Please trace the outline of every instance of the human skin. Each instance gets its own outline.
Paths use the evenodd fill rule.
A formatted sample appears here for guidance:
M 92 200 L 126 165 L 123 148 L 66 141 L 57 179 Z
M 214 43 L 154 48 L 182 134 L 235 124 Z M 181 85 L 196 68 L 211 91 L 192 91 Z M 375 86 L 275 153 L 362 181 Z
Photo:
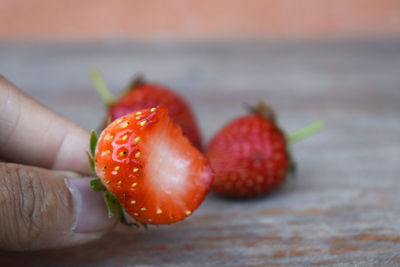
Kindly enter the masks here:
M 33 250 L 62 248 L 89 242 L 100 238 L 106 233 L 112 230 L 116 223 L 116 217 L 108 218 L 107 210 L 102 195 L 92 192 L 89 187 L 91 173 L 86 155 L 88 148 L 89 133 L 78 125 L 48 109 L 25 94 L 13 84 L 0 75 L 0 158 L 4 161 L 0 163 L 0 250 Z

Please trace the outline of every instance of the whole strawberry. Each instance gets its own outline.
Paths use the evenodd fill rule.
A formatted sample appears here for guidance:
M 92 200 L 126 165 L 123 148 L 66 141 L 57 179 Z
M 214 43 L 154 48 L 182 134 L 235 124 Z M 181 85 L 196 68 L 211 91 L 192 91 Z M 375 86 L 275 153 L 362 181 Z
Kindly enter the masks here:
M 207 151 L 207 155 L 210 161 L 212 167 L 215 172 L 215 177 L 211 188 L 217 193 L 226 196 L 247 198 L 267 193 L 275 189 L 283 183 L 291 165 L 291 159 L 287 147 L 285 135 L 276 124 L 275 117 L 271 109 L 262 102 L 259 105 L 251 109 L 251 114 L 240 117 L 234 120 L 224 127 L 212 138 Z
M 93 181 L 92 185 L 96 191 L 105 191 L 107 203 L 116 212 L 120 214 L 121 210 L 115 202 L 118 201 L 124 210 L 135 219 L 140 222 L 150 224 L 167 224 L 182 220 L 193 213 L 204 199 L 208 192 L 212 178 L 212 172 L 206 157 L 195 148 L 186 137 L 182 135 L 181 128 L 171 120 L 165 107 L 158 107 L 149 109 L 143 109 L 123 116 L 108 125 L 101 134 L 95 147 L 94 158 L 94 169 L 101 181 Z
M 141 77 L 137 77 L 128 87 L 123 94 L 116 99 L 115 97 L 111 95 L 107 88 L 102 81 L 98 73 L 92 73 L 92 78 L 96 87 L 105 98 L 108 109 L 104 127 L 110 122 L 126 114 L 142 109 L 146 109 L 161 105 L 167 108 L 169 115 L 173 121 L 182 127 L 183 134 L 188 137 L 191 142 L 200 150 L 202 149 L 202 145 L 201 136 L 193 113 L 188 103 L 180 96 L 176 93 L 162 85 L 152 83 L 148 83 Z M 108 90 L 105 94 L 104 90 Z

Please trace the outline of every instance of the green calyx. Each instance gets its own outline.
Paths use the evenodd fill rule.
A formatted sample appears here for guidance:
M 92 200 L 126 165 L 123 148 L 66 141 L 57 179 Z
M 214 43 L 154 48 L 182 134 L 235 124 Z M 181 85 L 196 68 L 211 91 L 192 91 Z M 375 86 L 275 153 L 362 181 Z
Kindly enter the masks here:
M 96 175 L 95 168 L 95 164 L 94 159 L 95 151 L 98 139 L 96 134 L 95 131 L 92 130 L 90 134 L 90 140 L 89 144 L 90 149 L 90 153 L 88 152 L 86 152 L 89 162 L 90 167 L 95 175 Z
M 123 210 L 120 204 L 116 198 L 108 191 L 99 178 L 90 181 L 90 185 L 93 191 L 96 192 L 104 192 L 104 196 L 108 209 L 108 216 L 111 217 L 115 215 L 115 213 L 118 217 L 120 221 L 121 221 L 125 220 L 123 214 Z
M 136 74 L 131 81 L 125 88 L 123 91 L 122 95 L 123 95 L 133 90 L 134 90 L 142 85 L 146 83 L 146 81 L 143 75 L 139 74 Z
M 311 135 L 320 131 L 324 128 L 324 122 L 321 120 L 319 120 L 298 130 L 291 134 L 286 138 L 288 142 L 292 143 L 303 139 Z M 275 113 L 271 107 L 269 105 L 262 101 L 260 101 L 257 105 L 253 106 L 247 105 L 246 107 L 249 111 L 250 112 L 254 114 L 257 114 L 265 118 L 267 118 L 271 120 L 279 127 L 279 125 L 277 125 L 277 121 Z
M 90 71 L 90 77 L 93 85 L 98 93 L 102 98 L 103 99 L 106 106 L 109 107 L 114 104 L 119 97 L 116 97 L 109 89 L 107 85 L 102 77 L 100 73 L 97 69 L 94 69 Z M 139 75 L 134 76 L 134 77 L 130 83 L 126 86 L 121 95 L 123 95 L 132 90 L 133 90 L 141 85 L 146 83 L 144 77 L 144 76 L 139 74 Z
M 317 121 L 313 123 L 298 130 L 286 137 L 287 142 L 289 145 L 294 143 L 307 137 L 317 132 L 322 130 L 324 127 L 324 122 L 322 121 Z M 297 166 L 297 165 L 292 156 L 291 157 L 292 153 L 288 153 L 290 154 L 290 163 L 288 173 L 289 173 L 291 177 L 296 178 Z
M 286 135 L 286 140 L 288 145 L 303 139 L 311 135 L 320 131 L 324 128 L 324 122 L 320 120 L 302 128 L 287 136 Z M 273 121 L 275 125 L 279 128 L 277 121 L 276 115 L 272 108 L 264 102 L 260 101 L 257 105 L 253 106 L 248 105 L 246 106 L 250 113 L 256 114 Z M 295 178 L 297 170 L 297 165 L 293 157 L 291 152 L 289 151 L 290 162 L 288 172 L 291 177 Z M 283 132 L 285 131 L 280 130 Z
M 322 130 L 324 127 L 324 122 L 320 120 L 310 124 L 294 132 L 288 136 L 286 138 L 287 142 L 289 145 L 294 143 Z M 297 165 L 295 161 L 292 156 L 292 153 L 288 153 L 290 154 L 290 163 L 288 173 L 289 173 L 291 177 L 296 178 L 297 169 Z
M 256 114 L 264 118 L 271 120 L 279 130 L 283 133 L 285 132 L 282 130 L 277 122 L 277 118 L 275 113 L 274 111 L 269 105 L 262 101 L 259 101 L 256 105 L 252 106 L 248 105 L 246 106 L 249 112 L 253 114 Z M 297 166 L 297 165 L 290 151 L 288 151 L 289 157 L 289 164 L 288 173 L 292 178 L 296 178 Z
M 303 139 L 311 135 L 320 131 L 324 128 L 324 124 L 325 125 L 323 121 L 319 120 L 319 121 L 314 122 L 294 132 L 287 137 L 287 141 L 291 143 L 293 143 Z
M 246 106 L 247 110 L 251 113 L 259 115 L 265 118 L 267 118 L 273 121 L 274 122 L 276 121 L 276 117 L 275 113 L 271 107 L 269 105 L 262 101 L 259 101 L 255 106 L 247 105 Z
M 90 136 L 90 148 L 91 154 L 94 158 L 96 146 L 97 144 L 98 138 L 95 132 L 96 131 L 91 131 Z
M 90 181 L 90 186 L 94 192 L 103 192 L 105 201 L 108 208 L 108 215 L 110 218 L 116 215 L 121 223 L 125 225 L 133 225 L 138 226 L 138 224 L 134 223 L 128 223 L 125 218 L 123 209 L 120 203 L 117 198 L 108 191 L 101 181 L 99 177 Z
M 102 182 L 100 178 L 96 177 L 96 178 L 90 181 L 90 185 L 91 189 L 95 192 L 103 192 L 105 201 L 108 208 L 108 215 L 110 218 L 116 215 L 121 223 L 129 226 L 134 225 L 138 227 L 139 225 L 136 223 L 128 223 L 124 215 L 124 211 L 120 203 L 116 197 L 110 192 L 107 189 Z M 96 175 L 94 157 L 98 138 L 95 131 L 91 131 L 90 138 L 90 153 L 87 152 L 87 154 L 90 166 L 94 174 Z M 139 223 L 146 229 L 147 229 L 147 225 L 143 223 Z
M 115 101 L 116 99 L 115 95 L 111 92 L 102 77 L 100 73 L 97 69 L 92 69 L 94 70 L 90 71 L 90 76 L 92 83 L 96 90 L 103 99 L 107 107 L 111 106 Z

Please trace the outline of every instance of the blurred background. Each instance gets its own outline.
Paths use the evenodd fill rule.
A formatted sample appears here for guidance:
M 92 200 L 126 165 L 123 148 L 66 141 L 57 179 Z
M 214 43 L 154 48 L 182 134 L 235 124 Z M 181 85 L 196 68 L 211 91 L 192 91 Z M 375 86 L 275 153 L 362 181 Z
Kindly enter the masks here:
M 303 0 L 299 1 L 281 0 L 169 0 L 162 1 L 150 0 L 117 0 L 113 1 L 101 0 L 77 1 L 60 0 L 56 1 L 44 0 L 29 1 L 23 0 L 0 0 L 0 39 L 5 40 L 23 40 L 27 41 L 48 40 L 113 40 L 117 39 L 162 41 L 194 40 L 198 41 L 227 39 L 229 40 L 290 39 L 375 38 L 386 37 L 397 37 L 400 33 L 400 2 L 396 0 Z
M 253 102 L 267 97 L 278 108 L 283 108 L 283 117 L 288 106 L 293 106 L 293 93 L 298 92 L 298 98 L 310 99 L 329 98 L 333 91 L 336 98 L 354 99 L 356 105 L 358 100 L 357 95 L 368 88 L 378 94 L 370 84 L 378 84 L 393 94 L 393 73 L 398 66 L 397 48 L 400 35 L 400 0 L 303 0 L 299 1 L 283 0 L 167 0 L 163 1 L 147 0 L 93 0 L 87 1 L 51 0 L 0 0 L 0 72 L 29 93 L 36 95 L 45 104 L 88 128 L 95 128 L 95 122 L 84 104 L 88 105 L 98 113 L 102 113 L 101 100 L 95 95 L 88 76 L 88 71 L 95 67 L 100 69 L 112 90 L 118 94 L 135 73 L 143 73 L 151 80 L 158 81 L 172 87 L 197 104 L 207 98 L 212 92 L 211 110 L 222 114 L 221 121 L 225 121 L 240 113 L 243 102 Z M 220 126 L 220 121 L 215 120 L 204 126 L 207 137 Z M 237 103 L 221 110 L 213 108 L 219 103 Z M 60 96 L 64 99 L 75 100 L 66 105 L 56 105 Z M 228 101 L 225 96 L 226 92 L 235 92 Z M 201 118 L 206 117 L 202 108 L 197 111 Z
M 289 128 L 296 128 L 302 124 L 285 118 L 292 118 L 295 106 L 302 111 L 304 120 L 310 119 L 307 112 L 324 105 L 327 109 L 334 99 L 342 101 L 331 105 L 344 105 L 347 100 L 352 107 L 374 109 L 388 106 L 384 101 L 394 102 L 398 100 L 399 85 L 400 0 L 303 0 L 299 1 L 283 0 L 167 0 L 163 1 L 147 0 L 93 0 L 87 1 L 51 0 L 0 0 L 0 72 L 45 104 L 88 128 L 95 128 L 98 122 L 92 118 L 94 113 L 101 117 L 103 110 L 101 99 L 95 94 L 88 76 L 89 69 L 99 68 L 112 91 L 119 93 L 136 73 L 145 74 L 149 80 L 157 81 L 173 88 L 191 101 L 208 139 L 224 122 L 243 112 L 243 103 L 253 103 L 261 99 L 268 100 L 278 109 Z M 218 113 L 219 119 L 208 120 L 209 112 Z M 58 105 L 62 98 L 69 105 Z
M 397 148 L 387 148 L 375 134 L 389 125 L 400 127 L 398 119 L 400 95 L 400 1 L 396 0 L 228 0 L 128 0 L 52 1 L 0 0 L 0 72 L 37 100 L 89 129 L 97 128 L 104 114 L 103 102 L 93 89 L 88 73 L 93 68 L 98 68 L 112 91 L 118 95 L 136 73 L 142 73 L 151 81 L 156 81 L 174 89 L 191 103 L 206 141 L 224 124 L 236 116 L 244 113 L 243 105 L 265 100 L 277 110 L 283 128 L 290 132 L 316 119 L 324 119 L 331 128 L 325 132 L 324 138 L 316 136 L 313 141 L 316 146 L 331 142 L 340 142 L 334 138 L 351 139 L 348 132 L 359 132 L 362 138 L 356 137 L 348 143 L 360 146 L 354 153 L 335 159 L 345 165 L 352 160 L 361 161 L 372 158 L 367 152 L 373 150 L 400 156 Z M 400 139 L 394 135 L 385 139 L 395 143 Z M 387 170 L 394 170 L 390 162 L 384 162 Z
M 243 112 L 243 104 L 265 100 L 278 110 L 283 126 L 290 131 L 310 121 L 324 117 L 332 126 L 344 124 L 340 108 L 348 107 L 354 110 L 345 119 L 358 115 L 377 116 L 376 111 L 381 110 L 385 116 L 398 113 L 397 105 L 400 98 L 400 1 L 394 0 L 231 0 L 227 1 L 217 0 L 126 0 L 52 1 L 0 0 L 0 72 L 29 94 L 51 108 L 89 129 L 97 127 L 104 113 L 102 101 L 95 92 L 87 74 L 93 68 L 99 68 L 111 90 L 118 94 L 136 73 L 142 73 L 149 79 L 171 87 L 191 102 L 206 140 L 225 123 Z

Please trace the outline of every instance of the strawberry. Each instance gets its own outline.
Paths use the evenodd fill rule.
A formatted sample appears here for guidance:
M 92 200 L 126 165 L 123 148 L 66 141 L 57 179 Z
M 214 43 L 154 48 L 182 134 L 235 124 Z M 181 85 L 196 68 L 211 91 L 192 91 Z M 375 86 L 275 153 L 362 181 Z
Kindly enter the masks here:
M 274 190 L 280 186 L 284 181 L 288 173 L 295 174 L 296 166 L 288 151 L 288 144 L 295 142 L 323 129 L 324 125 L 322 121 L 315 122 L 295 132 L 289 136 L 285 136 L 284 132 L 277 126 L 275 115 L 272 109 L 261 101 L 256 107 L 250 107 L 251 114 L 240 117 L 235 119 L 218 132 L 212 139 L 207 150 L 207 155 L 215 172 L 215 176 L 211 188 L 218 194 L 230 197 L 238 197 L 247 198 L 265 194 Z
M 100 94 L 104 96 L 108 109 L 104 126 L 109 122 L 114 120 L 126 114 L 142 109 L 147 109 L 156 106 L 165 106 L 168 110 L 169 115 L 173 121 L 182 127 L 182 131 L 185 136 L 187 136 L 194 146 L 201 150 L 202 148 L 202 143 L 201 138 L 194 115 L 188 103 L 180 96 L 176 93 L 162 85 L 152 83 L 148 83 L 141 77 L 137 77 L 120 97 L 116 99 L 107 88 L 97 72 L 92 72 L 92 80 Z
M 94 169 L 101 181 L 94 181 L 92 185 L 96 191 L 105 191 L 109 207 L 114 205 L 118 201 L 124 210 L 135 219 L 140 222 L 148 224 L 167 224 L 182 220 L 193 213 L 202 202 L 209 191 L 212 178 L 212 172 L 206 157 L 196 149 L 182 133 L 181 129 L 169 118 L 167 109 L 161 106 L 157 108 L 143 109 L 123 116 L 108 125 L 101 134 L 96 145 L 92 141 L 91 148 L 95 147 L 94 156 Z M 121 209 L 117 206 L 114 210 L 120 213 Z
M 252 114 L 246 115 L 235 119 L 223 128 L 212 138 L 207 151 L 207 155 L 215 172 L 215 177 L 211 188 L 218 194 L 231 197 L 252 197 L 267 193 L 279 187 L 283 182 L 291 165 L 291 159 L 288 152 L 285 135 L 276 124 L 275 117 L 271 109 L 263 103 L 252 109 Z

